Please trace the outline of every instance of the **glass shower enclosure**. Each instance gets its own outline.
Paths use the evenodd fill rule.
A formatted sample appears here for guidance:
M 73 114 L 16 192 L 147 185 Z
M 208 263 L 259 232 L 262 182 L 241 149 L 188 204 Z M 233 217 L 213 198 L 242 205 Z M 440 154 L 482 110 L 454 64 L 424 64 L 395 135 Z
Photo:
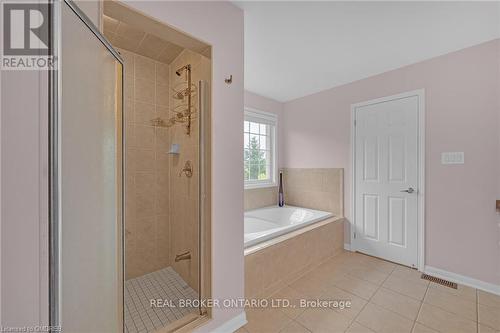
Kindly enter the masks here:
M 160 328 L 175 329 L 210 315 L 210 309 L 201 308 L 201 300 L 210 296 L 210 229 L 207 223 L 210 215 L 210 147 L 210 102 L 209 85 L 211 74 L 211 57 L 183 46 L 177 47 L 178 55 L 168 63 L 147 60 L 136 54 L 130 64 L 130 51 L 119 48 L 102 35 L 85 14 L 71 0 L 51 1 L 50 49 L 56 57 L 56 69 L 51 71 L 49 81 L 50 108 L 49 115 L 49 324 L 69 332 L 126 332 L 152 331 Z M 155 306 L 151 301 L 158 299 L 175 301 L 179 306 L 178 288 L 165 294 L 165 287 L 170 281 L 160 281 L 165 276 L 176 277 L 182 288 L 179 297 L 191 297 L 188 307 L 182 314 L 168 317 L 174 310 Z M 148 105 L 144 100 L 149 94 L 131 93 L 130 86 L 149 83 L 145 64 L 153 63 L 155 98 L 152 104 L 156 114 L 140 113 L 136 105 Z M 137 326 L 142 314 L 159 317 L 144 328 Z M 104 3 L 104 11 L 120 7 L 119 1 Z M 137 117 L 131 118 L 126 111 L 130 105 L 134 105 Z M 129 75 L 136 61 L 143 65 L 135 68 L 136 77 Z M 147 229 L 147 221 L 153 221 L 153 232 Z M 136 289 L 150 288 L 141 294 L 135 294 Z M 140 130 L 148 140 L 138 140 Z M 154 255 L 155 261 L 151 267 L 146 265 Z M 166 233 L 159 239 L 160 225 Z M 195 42 L 189 45 L 201 45 L 206 50 L 206 44 Z M 140 307 L 146 310 L 134 313 Z M 134 157 L 131 151 L 140 153 Z
M 122 90 L 123 61 L 84 14 L 70 1 L 53 1 L 51 11 L 51 48 L 57 60 L 57 68 L 50 73 L 50 131 L 49 148 L 50 152 L 49 259 L 49 321 L 51 326 L 60 326 L 63 332 L 117 332 L 122 330 L 123 314 L 123 246 L 122 229 L 123 223 L 122 104 Z

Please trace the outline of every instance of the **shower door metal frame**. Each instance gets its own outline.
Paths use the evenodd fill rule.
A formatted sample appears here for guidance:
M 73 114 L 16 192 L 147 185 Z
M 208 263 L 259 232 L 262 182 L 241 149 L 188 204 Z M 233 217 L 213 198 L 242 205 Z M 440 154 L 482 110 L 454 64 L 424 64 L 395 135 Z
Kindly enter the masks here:
M 61 293 L 61 254 L 61 184 L 60 180 L 61 176 L 60 160 L 61 148 L 60 134 L 61 130 L 60 123 L 61 101 L 61 66 L 62 62 L 61 35 L 62 7 L 67 5 L 70 9 L 121 65 L 121 126 L 121 153 L 122 159 L 119 182 L 121 182 L 121 191 L 118 195 L 121 203 L 118 208 L 119 212 L 121 233 L 120 245 L 121 269 L 119 273 L 121 277 L 122 298 L 124 294 L 124 187 L 124 169 L 125 165 L 123 161 L 124 153 L 124 109 L 124 61 L 120 55 L 103 35 L 86 14 L 71 0 L 50 0 L 49 23 L 49 49 L 52 55 L 56 57 L 56 67 L 51 69 L 48 77 L 49 97 L 48 114 L 49 118 L 48 125 L 49 147 L 48 151 L 49 157 L 48 179 L 49 189 L 49 222 L 48 231 L 49 259 L 49 326 L 56 331 L 55 327 L 61 327 L 60 311 Z M 124 328 L 124 302 L 118 302 L 119 311 L 121 315 L 122 329 Z
M 203 80 L 199 80 L 198 85 L 198 108 L 199 118 L 198 125 L 199 129 L 198 134 L 198 150 L 199 159 L 198 163 L 199 167 L 198 180 L 198 245 L 198 270 L 199 274 L 198 279 L 198 297 L 200 301 L 199 312 L 200 317 L 207 314 L 207 309 L 202 306 L 203 296 L 206 296 L 204 290 L 205 284 L 204 275 L 204 271 L 206 263 L 205 252 L 205 222 L 206 186 L 205 182 L 206 178 L 205 162 L 206 164 L 205 156 L 206 152 L 205 148 L 206 124 L 206 114 L 207 110 L 205 108 L 207 105 L 208 83 Z

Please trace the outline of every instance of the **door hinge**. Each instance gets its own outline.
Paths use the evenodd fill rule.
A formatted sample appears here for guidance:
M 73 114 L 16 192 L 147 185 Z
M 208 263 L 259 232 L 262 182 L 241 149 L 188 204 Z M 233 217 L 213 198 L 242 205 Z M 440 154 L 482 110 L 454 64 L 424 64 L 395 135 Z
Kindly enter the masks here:
M 357 122 L 358 121 L 354 120 L 354 126 L 356 126 Z
M 356 232 L 354 232 L 353 237 L 355 240 L 356 238 Z

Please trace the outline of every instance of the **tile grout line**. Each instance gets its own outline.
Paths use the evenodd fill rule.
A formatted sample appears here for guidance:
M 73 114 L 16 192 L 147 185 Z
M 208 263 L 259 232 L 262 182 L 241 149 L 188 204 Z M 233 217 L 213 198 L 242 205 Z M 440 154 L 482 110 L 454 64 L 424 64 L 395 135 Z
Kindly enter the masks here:
M 440 309 L 441 310 L 449 314 L 456 316 L 461 316 L 463 315 L 457 312 L 454 312 L 447 308 L 440 305 L 436 305 L 431 303 L 427 303 L 427 304 Z M 443 294 L 446 294 L 454 298 L 460 298 L 460 296 L 452 294 L 450 294 L 446 292 L 435 289 L 435 292 Z M 478 323 L 478 316 L 477 309 L 476 311 L 476 320 L 471 319 L 467 317 L 464 317 L 465 320 L 474 322 Z M 431 288 L 431 284 L 434 283 L 434 285 L 440 285 L 433 282 L 429 282 L 429 286 L 428 289 Z M 462 301 L 470 303 L 474 302 L 466 299 L 462 299 Z M 476 310 L 478 307 L 477 302 L 477 301 L 476 300 Z M 477 289 L 473 288 L 475 289 L 476 296 L 477 294 Z M 425 294 L 424 297 L 427 293 L 427 290 Z M 477 295 L 476 298 L 477 300 Z
M 419 310 L 416 318 L 412 320 L 394 311 L 383 306 L 380 307 L 398 316 L 407 320 L 411 320 L 413 322 L 412 329 L 413 330 L 416 324 L 418 316 L 420 312 L 423 305 L 423 299 L 417 299 L 394 290 L 389 287 L 385 287 L 384 284 L 393 274 L 398 266 L 399 265 L 395 265 L 385 278 L 380 285 L 367 280 L 361 279 L 348 273 L 341 274 L 345 277 L 353 277 L 362 281 L 369 284 L 376 285 L 377 287 L 373 294 L 369 298 L 368 300 L 355 294 L 350 291 L 346 290 L 339 286 L 334 283 L 329 283 L 329 285 L 333 286 L 341 290 L 360 298 L 367 302 L 360 310 L 356 316 L 352 320 L 347 330 L 352 326 L 354 322 L 364 327 L 363 325 L 356 321 L 356 320 L 364 309 L 374 296 L 381 288 L 385 288 L 392 292 L 401 296 L 409 298 L 416 301 L 420 302 Z M 424 299 L 430 287 L 430 282 L 428 282 L 426 288 L 424 295 Z M 289 285 L 286 285 L 296 292 L 300 292 Z M 373 267 L 368 267 L 380 272 L 385 273 Z M 297 322 L 301 326 L 303 326 L 294 319 L 291 320 Z M 384 262 L 386 260 L 380 259 Z
M 430 287 L 430 282 L 428 282 L 426 290 L 422 299 L 420 303 L 419 310 L 418 310 L 416 318 L 414 320 L 413 325 L 411 331 L 412 332 L 414 331 L 417 321 L 424 303 L 424 301 L 426 297 L 428 291 Z
M 401 296 L 409 298 L 416 301 L 420 302 L 420 305 L 419 310 L 417 314 L 417 319 L 421 308 L 423 304 L 423 299 L 421 300 L 415 298 L 411 296 L 406 295 L 397 291 L 393 290 L 389 287 L 384 287 L 384 284 L 386 280 L 390 277 L 395 270 L 396 266 L 393 270 L 379 287 L 370 298 L 368 302 L 366 303 L 368 304 L 376 293 L 382 288 L 386 289 L 392 292 Z M 387 311 L 407 320 L 411 320 L 406 317 L 382 305 L 378 305 L 373 303 L 371 303 L 382 308 Z M 427 291 L 430 286 L 430 281 L 427 285 L 426 290 L 424 294 L 424 299 L 427 292 Z M 412 330 L 415 325 L 416 321 L 416 319 L 412 320 L 413 321 Z M 366 305 L 365 303 L 365 305 L 360 312 L 363 310 Z M 362 280 L 365 281 L 367 280 Z
M 189 298 L 196 296 L 196 292 L 189 287 L 185 281 L 169 266 L 158 271 L 152 272 L 127 281 L 126 286 L 128 292 L 126 296 L 128 297 L 127 306 L 130 300 L 135 308 L 134 313 L 129 313 L 129 317 L 128 324 L 134 325 L 135 330 L 130 332 L 130 327 L 127 327 L 127 332 L 134 333 L 145 329 L 149 332 L 163 327 L 174 320 L 178 319 L 178 315 L 184 315 L 190 312 L 189 309 L 186 311 L 175 311 L 171 308 L 153 309 L 149 307 L 146 299 L 157 298 L 175 300 L 180 297 Z
M 476 332 L 478 333 L 479 331 L 479 306 L 478 295 L 478 291 L 476 288 L 475 292 L 476 296 Z
M 287 323 L 287 325 L 284 325 L 286 326 L 278 332 L 282 333 L 280 332 L 286 332 L 282 330 L 285 330 L 283 329 L 285 328 L 292 322 L 298 325 L 303 328 L 308 332 L 312 332 L 311 333 L 313 332 L 308 328 L 303 325 L 299 322 L 294 319 L 292 319 L 291 322 Z
M 374 295 L 378 292 L 385 282 L 394 271 L 396 267 L 394 266 L 390 273 L 387 276 L 378 287 L 373 294 L 367 301 L 365 305 L 361 308 L 357 315 L 354 317 L 346 331 L 351 327 L 354 322 L 355 322 L 363 326 L 364 327 L 363 325 L 356 321 L 356 320 L 370 302 Z

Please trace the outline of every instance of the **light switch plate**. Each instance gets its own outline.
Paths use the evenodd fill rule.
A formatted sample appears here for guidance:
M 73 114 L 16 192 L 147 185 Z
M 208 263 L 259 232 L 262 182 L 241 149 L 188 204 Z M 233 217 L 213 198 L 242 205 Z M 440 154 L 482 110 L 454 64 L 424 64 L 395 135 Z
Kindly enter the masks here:
M 441 163 L 444 164 L 464 164 L 464 152 L 445 152 L 441 153 Z

